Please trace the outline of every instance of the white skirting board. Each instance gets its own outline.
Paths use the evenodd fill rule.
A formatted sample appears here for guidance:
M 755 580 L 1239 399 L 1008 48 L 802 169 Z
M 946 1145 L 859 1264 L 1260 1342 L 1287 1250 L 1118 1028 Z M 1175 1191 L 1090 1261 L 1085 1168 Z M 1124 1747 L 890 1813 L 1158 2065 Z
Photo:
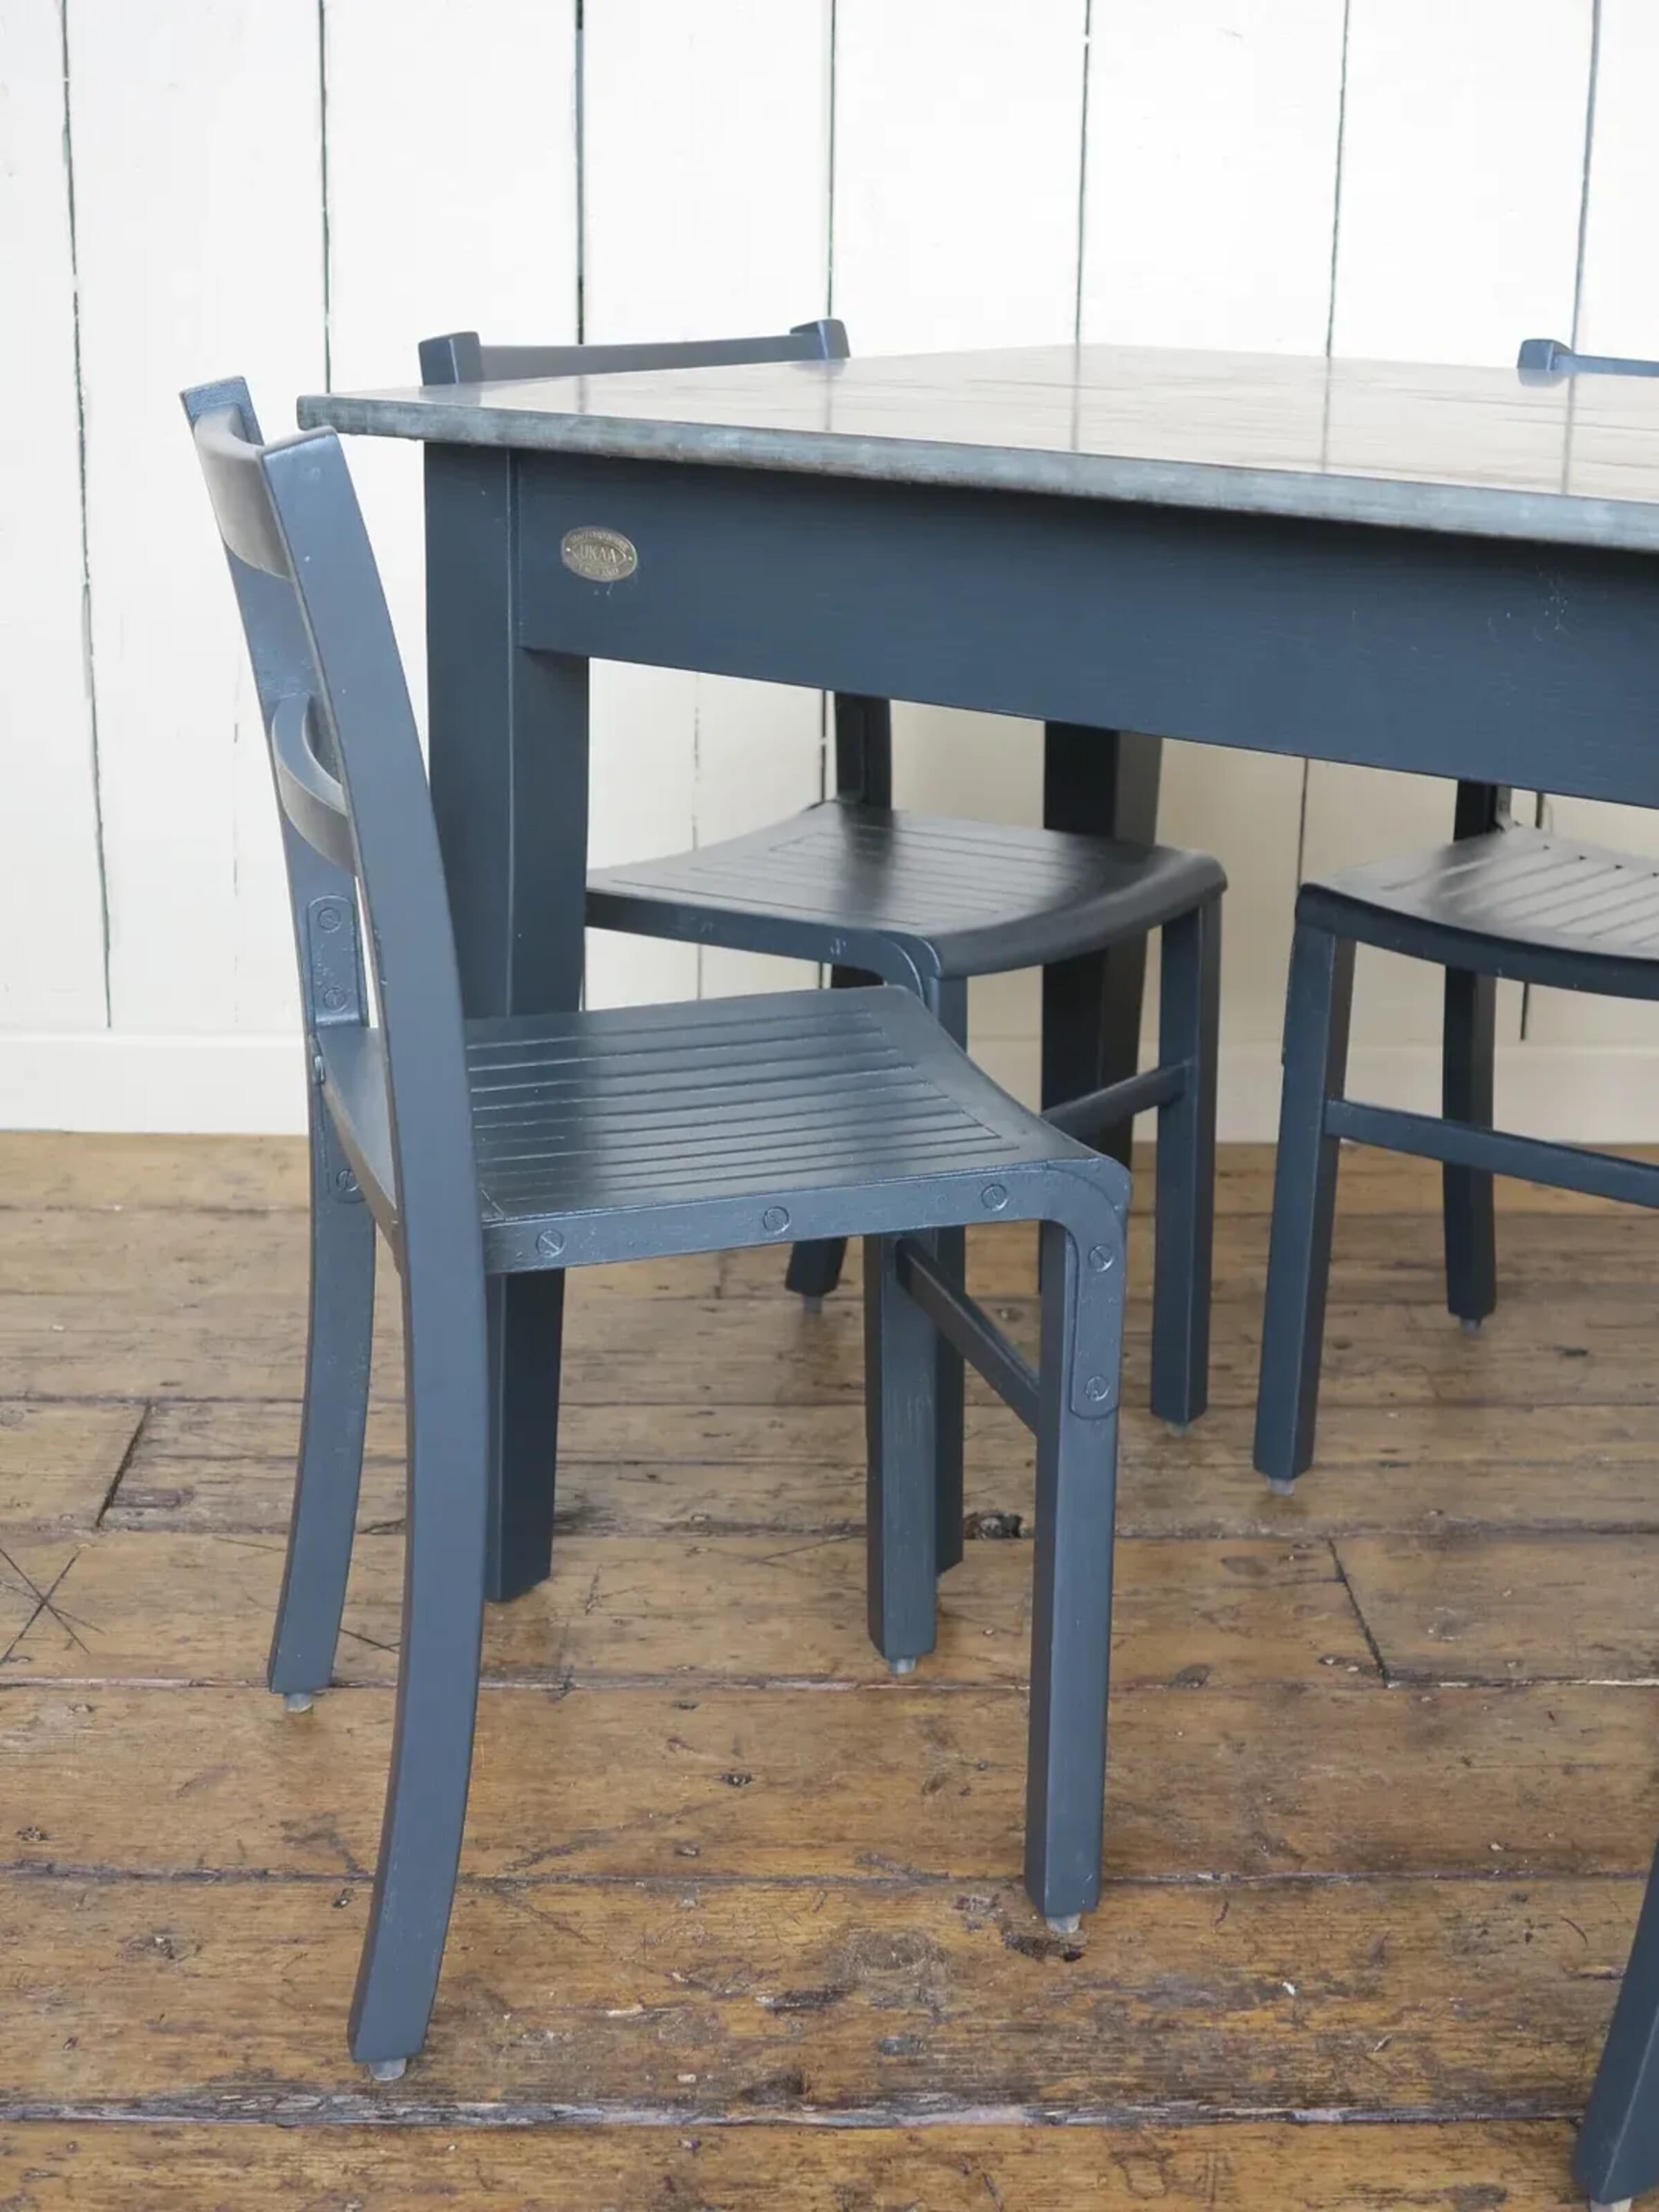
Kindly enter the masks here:
M 295 1036 L 104 1033 L 0 1035 L 0 1127 L 113 1132 L 261 1133 L 299 1131 L 304 1126 L 304 1060 Z M 1500 1046 L 1497 1075 L 1499 1119 L 1505 1127 L 1527 1134 L 1597 1145 L 1659 1142 L 1659 1047 Z M 1218 1129 L 1222 1141 L 1266 1142 L 1275 1134 L 1279 1076 L 1279 1048 L 1266 1042 L 1223 1047 Z M 1348 1093 L 1356 1098 L 1434 1112 L 1439 1099 L 1439 1054 L 1430 1045 L 1355 1047 L 1351 1055 Z M 1029 1101 L 1035 1097 L 1038 1053 L 1034 1039 L 976 1038 L 975 1056 L 996 1079 Z
M 193 1035 L 104 1032 L 0 1035 L 0 1127 L 137 1133 L 258 1133 L 299 1132 L 305 1127 L 305 1055 L 299 1035 Z

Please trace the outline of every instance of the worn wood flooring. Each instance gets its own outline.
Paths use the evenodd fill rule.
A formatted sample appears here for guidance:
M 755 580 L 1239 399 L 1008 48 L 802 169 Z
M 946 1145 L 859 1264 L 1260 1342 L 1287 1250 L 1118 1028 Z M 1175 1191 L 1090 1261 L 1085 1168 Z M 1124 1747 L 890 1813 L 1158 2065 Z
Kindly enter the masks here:
M 909 1682 L 888 1680 L 862 1630 L 859 1316 L 846 1290 L 814 1319 L 781 1293 L 776 1252 L 582 1275 L 573 1290 L 557 1570 L 548 1586 L 491 1617 L 464 1882 L 428 2050 L 400 2083 L 378 2087 L 349 2062 L 343 2030 L 372 1865 L 395 1680 L 402 1496 L 395 1316 L 387 1302 L 339 1689 L 295 1718 L 260 1686 L 296 1428 L 305 1270 L 303 1158 L 291 1144 L 18 1136 L 0 1139 L 0 2195 L 3 2212 L 526 2208 L 526 2212 L 996 2212 L 1203 2206 L 1225 2212 L 1529 2212 L 1576 2203 L 1566 2166 L 1659 1821 L 1659 1224 L 1559 1194 L 1504 1188 L 1501 1311 L 1474 1340 L 1447 1321 L 1439 1291 L 1434 1170 L 1360 1154 L 1345 1164 L 1321 1462 L 1291 1501 L 1267 1497 L 1247 1462 L 1271 1161 L 1238 1150 L 1222 1170 L 1214 1412 L 1180 1439 L 1145 1416 L 1147 1223 L 1136 1224 L 1104 1901 L 1075 1940 L 1051 1936 L 1018 1890 L 1031 1455 L 1014 1422 L 973 1387 L 967 1559 L 945 1583 L 939 1651 Z M 1019 1329 L 1031 1323 L 1032 1240 L 1009 1230 L 975 1243 L 975 1288 Z

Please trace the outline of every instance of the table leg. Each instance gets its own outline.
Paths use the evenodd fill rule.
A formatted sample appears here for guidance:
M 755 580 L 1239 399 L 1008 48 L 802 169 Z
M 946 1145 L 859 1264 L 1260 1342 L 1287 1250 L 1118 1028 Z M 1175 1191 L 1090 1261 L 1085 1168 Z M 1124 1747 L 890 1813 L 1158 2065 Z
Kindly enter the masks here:
M 1446 1118 L 1491 1127 L 1493 1121 L 1497 988 L 1495 978 L 1449 969 L 1445 973 L 1443 1035 L 1443 1112 Z M 1477 1328 L 1496 1305 L 1496 1263 L 1493 1178 L 1490 1172 L 1446 1164 L 1442 1172 L 1448 1308 L 1468 1328 Z M 1456 841 L 1488 835 L 1508 817 L 1511 795 L 1506 787 L 1463 781 L 1457 785 L 1454 830 Z
M 835 779 L 836 796 L 885 808 L 891 806 L 891 708 L 889 701 L 839 693 L 834 696 Z M 816 1304 L 836 1289 L 845 1255 L 845 1240 L 822 1240 L 793 1247 L 787 1270 L 786 1288 Z M 830 978 L 832 988 L 867 987 L 872 979 L 859 970 L 832 967 Z
M 1146 940 L 1138 939 L 1102 954 L 1086 955 L 1045 968 L 1042 986 L 1041 1100 L 1044 1109 L 1133 1074 L 1137 1068 L 1146 963 Z M 1049 828 L 1152 843 L 1156 837 L 1162 742 L 1158 738 L 1052 722 L 1045 726 L 1043 820 Z M 1128 1164 L 1132 1128 L 1127 1124 L 1102 1139 L 1098 1148 Z
M 587 662 L 524 649 L 518 642 L 514 456 L 507 453 L 431 446 L 425 453 L 430 780 L 457 942 L 464 1006 L 470 1018 L 574 1008 L 581 987 L 587 823 Z M 497 1601 L 516 1596 L 546 1577 L 550 1565 L 564 1277 L 550 1273 L 493 1278 L 488 1289 L 492 1421 L 488 1595 Z

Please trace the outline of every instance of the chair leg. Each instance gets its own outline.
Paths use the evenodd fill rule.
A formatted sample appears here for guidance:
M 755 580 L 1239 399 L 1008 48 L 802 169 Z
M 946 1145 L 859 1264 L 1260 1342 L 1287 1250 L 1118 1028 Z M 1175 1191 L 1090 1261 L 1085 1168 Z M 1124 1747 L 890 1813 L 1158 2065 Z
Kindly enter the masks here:
M 934 1356 L 937 1374 L 935 1431 L 937 1540 L 936 1565 L 941 1574 L 961 1562 L 963 1547 L 965 1410 L 965 1368 L 961 1354 L 942 1334 L 935 1333 Z M 928 998 L 930 1010 L 952 1040 L 965 1051 L 968 1041 L 968 984 L 965 978 L 936 982 Z M 941 1267 L 951 1281 L 965 1289 L 967 1236 L 962 1228 L 937 1231 L 933 1243 Z
M 935 1458 L 936 1567 L 941 1574 L 961 1563 L 963 1554 L 965 1416 L 965 1372 L 961 1353 L 936 1332 L 933 1355 L 936 1368 Z M 933 1240 L 941 1270 L 956 1285 L 965 1285 L 967 1236 L 963 1229 L 936 1231 Z
M 1341 1094 L 1345 1080 L 1353 969 L 1352 943 L 1299 923 L 1293 941 L 1285 1020 L 1284 1073 L 1253 1461 L 1275 1489 L 1286 1490 L 1312 1459 L 1339 1158 L 1339 1143 L 1325 1132 L 1325 1102 Z
M 453 1898 L 467 1797 L 479 1675 L 489 1512 L 489 1420 L 483 1285 L 462 1258 L 422 1284 L 406 1252 L 404 1300 L 408 1436 L 407 1511 L 401 1644 L 393 1747 L 371 1911 L 349 2021 L 351 2053 L 381 2079 L 395 2078 L 422 2046 L 433 2004 Z
M 1044 1110 L 1137 1072 L 1146 946 L 1145 939 L 1135 939 L 1101 954 L 1087 954 L 1045 968 L 1042 979 L 1041 1096 Z M 1149 845 L 1156 841 L 1162 741 L 1155 737 L 1050 722 L 1044 728 L 1043 820 L 1047 827 Z M 1097 1147 L 1130 1165 L 1132 1124 L 1103 1133 Z
M 1574 2156 L 1573 2175 L 1597 2207 L 1621 2204 L 1659 2183 L 1659 1856 L 1656 1856 L 1632 1948 Z
M 1042 1231 L 1042 1361 L 1037 1441 L 1036 1509 L 1024 1863 L 1025 1887 L 1033 1903 L 1051 1923 L 1066 1931 L 1099 1899 L 1112 1587 L 1117 1418 L 1115 1412 L 1086 1419 L 1072 1409 L 1077 1350 L 1079 1251 L 1066 1231 L 1047 1223 Z M 1110 1358 L 1114 1383 L 1121 1364 L 1121 1302 L 1113 1344 L 1091 1349 L 1091 1360 Z
M 786 1288 L 805 1299 L 812 1310 L 837 1287 L 842 1275 L 846 1249 L 845 1239 L 826 1239 L 798 1244 L 792 1249 L 786 1274 Z
M 374 1315 L 376 1233 L 373 1218 L 353 1184 L 349 1196 L 342 1194 L 338 1178 L 349 1174 L 319 1098 L 313 1098 L 311 1212 L 311 1268 L 307 1360 L 301 1429 L 285 1568 L 268 1662 L 267 1684 L 294 1711 L 305 1711 L 329 1682 L 337 1647 L 354 1538 L 369 1383 Z
M 1493 1124 L 1496 987 L 1493 977 L 1448 969 L 1445 978 L 1443 1064 L 1443 1108 L 1446 1117 L 1490 1128 Z M 1494 1309 L 1497 1298 L 1493 1178 L 1490 1172 L 1448 1164 L 1442 1168 L 1448 1308 L 1468 1328 L 1476 1328 Z
M 1220 904 L 1212 902 L 1166 927 L 1163 934 L 1160 1019 L 1160 1060 L 1186 1066 L 1186 1081 L 1179 1096 L 1159 1110 L 1157 1155 L 1156 1248 L 1152 1355 L 1152 1409 L 1157 1417 L 1183 1429 L 1206 1409 L 1214 1194 L 1214 1161 L 1220 969 Z
M 792 1249 L 786 1273 L 786 1289 L 805 1298 L 809 1310 L 816 1310 L 824 1298 L 835 1291 L 840 1281 L 845 1261 L 846 1240 L 825 1239 L 795 1245 Z M 871 978 L 857 970 L 832 967 L 830 981 L 831 988 L 845 988 L 867 985 Z
M 546 1579 L 551 1571 L 561 1384 L 564 1275 L 552 1271 L 491 1278 L 487 1286 L 489 1368 L 492 1415 L 486 1595 L 492 1602 L 509 1602 Z
M 864 1240 L 866 1337 L 867 1614 L 870 1636 L 896 1674 L 908 1674 L 936 1641 L 937 1517 L 935 1501 L 937 1372 L 934 1330 L 929 1320 L 898 1284 L 895 1238 L 867 1237 Z

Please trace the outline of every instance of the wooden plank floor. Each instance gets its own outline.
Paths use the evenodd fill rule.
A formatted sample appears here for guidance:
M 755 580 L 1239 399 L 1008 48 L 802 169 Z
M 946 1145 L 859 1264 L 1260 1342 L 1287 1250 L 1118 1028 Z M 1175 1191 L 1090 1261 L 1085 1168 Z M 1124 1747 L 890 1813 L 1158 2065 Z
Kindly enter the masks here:
M 1214 1413 L 1183 1439 L 1145 1417 L 1147 1224 L 1136 1224 L 1104 1902 L 1075 1940 L 1051 1936 L 1018 1887 L 1032 1470 L 1021 1431 L 974 1386 L 966 1560 L 944 1583 L 940 1649 L 911 1682 L 890 1681 L 862 1631 L 858 1312 L 845 1291 L 814 1320 L 780 1292 L 775 1252 L 584 1275 L 574 1291 L 557 1568 L 550 1585 L 491 1618 L 465 1871 L 428 2051 L 400 2083 L 376 2088 L 346 2057 L 343 2027 L 372 1866 L 395 1679 L 402 1504 L 395 1316 L 387 1303 L 339 1688 L 295 1719 L 259 1686 L 296 1429 L 304 1291 L 303 1158 L 284 1143 L 8 1137 L 0 1161 L 0 2207 L 399 2212 L 406 2206 L 1060 2212 L 1156 2203 L 1282 2212 L 1528 2212 L 1575 2203 L 1566 2163 L 1659 1827 L 1659 1230 L 1644 1217 L 1519 1188 L 1503 1190 L 1503 1308 L 1477 1340 L 1448 1323 L 1439 1293 L 1434 1171 L 1360 1154 L 1345 1166 L 1321 1464 L 1291 1501 L 1268 1498 L 1247 1462 L 1271 1164 L 1242 1150 L 1223 1162 Z M 1014 1230 L 975 1243 L 975 1287 L 1019 1332 L 1031 1328 L 1031 1238 Z

